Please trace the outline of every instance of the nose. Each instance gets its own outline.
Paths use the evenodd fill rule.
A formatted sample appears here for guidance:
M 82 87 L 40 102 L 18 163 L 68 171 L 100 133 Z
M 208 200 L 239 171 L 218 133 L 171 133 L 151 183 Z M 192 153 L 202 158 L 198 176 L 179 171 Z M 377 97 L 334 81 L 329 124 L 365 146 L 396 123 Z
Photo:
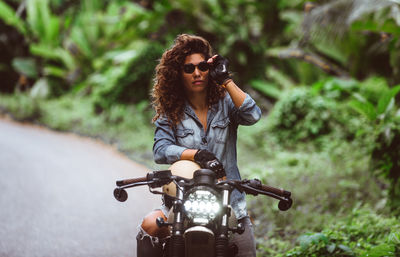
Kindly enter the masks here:
M 200 76 L 201 72 L 200 74 L 200 71 L 196 65 L 194 72 L 193 71 L 194 76 L 197 76 L 195 77 Z

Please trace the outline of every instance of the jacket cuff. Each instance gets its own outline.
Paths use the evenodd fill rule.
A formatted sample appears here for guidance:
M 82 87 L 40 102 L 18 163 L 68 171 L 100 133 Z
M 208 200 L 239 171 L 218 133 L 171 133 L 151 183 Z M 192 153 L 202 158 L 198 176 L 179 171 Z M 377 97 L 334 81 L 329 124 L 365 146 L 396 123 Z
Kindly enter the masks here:
M 180 160 L 181 156 L 183 151 L 187 149 L 187 148 L 175 145 L 171 145 L 166 148 L 165 155 L 168 163 L 172 164 L 173 163 L 179 160 Z
M 255 101 L 249 96 L 250 95 L 246 93 L 246 96 L 242 104 L 238 109 L 240 110 L 238 111 L 245 111 L 250 108 L 251 108 L 255 105 Z

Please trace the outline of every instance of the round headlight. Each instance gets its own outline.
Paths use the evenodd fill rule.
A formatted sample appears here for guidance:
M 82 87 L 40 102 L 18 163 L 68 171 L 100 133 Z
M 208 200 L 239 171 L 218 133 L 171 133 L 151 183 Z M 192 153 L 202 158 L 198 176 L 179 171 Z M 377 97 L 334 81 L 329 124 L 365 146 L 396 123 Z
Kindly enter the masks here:
M 184 201 L 184 206 L 187 216 L 195 223 L 207 224 L 208 223 L 215 218 L 220 210 L 220 205 L 217 201 L 217 196 L 211 192 L 207 190 L 196 190 L 187 195 L 185 203 Z

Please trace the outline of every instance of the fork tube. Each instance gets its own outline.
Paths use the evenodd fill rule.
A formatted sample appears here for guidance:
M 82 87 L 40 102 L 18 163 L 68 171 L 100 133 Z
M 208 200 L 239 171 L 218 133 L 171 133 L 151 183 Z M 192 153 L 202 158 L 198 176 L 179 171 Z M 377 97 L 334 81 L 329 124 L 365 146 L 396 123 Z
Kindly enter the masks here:
M 228 204 L 229 206 L 230 194 L 229 189 L 224 189 L 223 192 L 222 206 L 223 214 L 221 223 L 222 227 L 226 227 L 228 226 L 228 222 L 229 214 L 230 214 Z
M 221 227 L 220 225 L 219 233 L 216 239 L 215 246 L 216 257 L 225 257 L 227 256 L 228 244 L 228 221 L 230 213 L 229 203 L 230 199 L 230 189 L 228 185 L 224 185 L 223 187 L 222 208 Z
M 176 198 L 177 198 L 174 202 L 173 208 L 174 212 L 174 220 L 172 232 L 172 235 L 170 239 L 170 246 L 169 253 L 170 251 L 170 256 L 175 257 L 184 257 L 185 248 L 183 234 L 184 231 L 183 222 L 182 210 L 183 206 L 183 198 L 184 192 L 178 187 L 176 187 L 176 193 L 177 191 Z

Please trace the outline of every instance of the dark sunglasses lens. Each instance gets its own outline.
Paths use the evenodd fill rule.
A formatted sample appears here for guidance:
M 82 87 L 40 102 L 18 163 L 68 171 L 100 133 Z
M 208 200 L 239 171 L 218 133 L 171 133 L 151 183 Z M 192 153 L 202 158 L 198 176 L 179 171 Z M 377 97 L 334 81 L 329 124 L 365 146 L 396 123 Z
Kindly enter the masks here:
M 199 70 L 203 71 L 207 71 L 209 68 L 209 66 L 207 62 L 202 62 L 198 64 L 198 66 Z
M 195 66 L 192 64 L 185 64 L 183 67 L 183 71 L 186 73 L 193 73 L 195 69 Z

